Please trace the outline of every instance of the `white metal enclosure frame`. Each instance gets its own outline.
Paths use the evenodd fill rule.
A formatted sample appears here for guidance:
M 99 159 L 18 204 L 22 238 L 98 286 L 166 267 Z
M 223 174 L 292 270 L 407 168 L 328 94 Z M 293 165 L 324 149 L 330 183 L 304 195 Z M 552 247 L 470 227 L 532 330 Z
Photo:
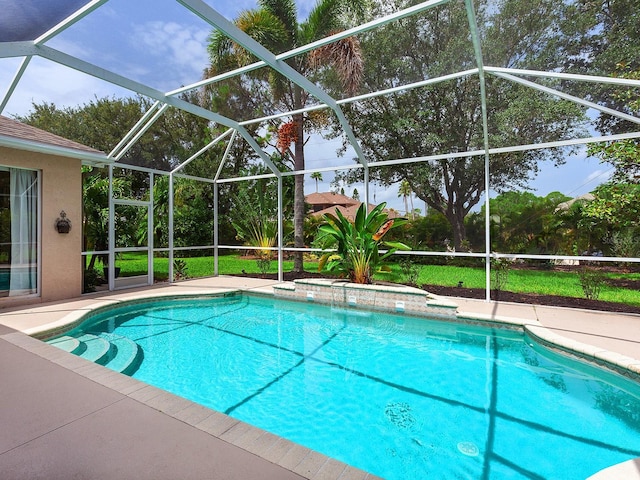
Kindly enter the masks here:
M 371 169 L 393 165 L 425 162 L 454 157 L 480 157 L 484 159 L 485 251 L 480 253 L 412 251 L 402 253 L 408 255 L 447 255 L 481 257 L 486 261 L 486 300 L 490 299 L 490 261 L 492 257 L 583 260 L 611 262 L 640 262 L 633 258 L 557 256 L 491 253 L 489 194 L 491 185 L 490 158 L 495 154 L 580 145 L 600 142 L 640 138 L 640 130 L 619 135 L 597 136 L 534 144 L 491 147 L 488 133 L 490 119 L 487 112 L 486 76 L 491 76 L 521 85 L 639 125 L 640 118 L 562 92 L 523 78 L 558 79 L 571 82 L 583 82 L 640 88 L 640 81 L 620 78 L 508 68 L 485 65 L 482 50 L 482 39 L 478 28 L 473 0 L 430 0 L 283 53 L 274 54 L 239 29 L 203 0 L 176 0 L 178 4 L 199 17 L 254 55 L 258 61 L 244 67 L 165 92 L 106 69 L 49 46 L 47 42 L 107 3 L 107 0 L 91 0 L 32 39 L 6 39 L 0 32 L 0 59 L 18 57 L 22 60 L 5 94 L 0 100 L 0 113 L 4 110 L 34 56 L 65 66 L 155 100 L 152 106 L 121 141 L 101 160 L 87 154 L 86 163 L 96 165 L 108 165 L 111 177 L 113 165 L 149 172 L 152 186 L 154 175 L 169 175 L 169 278 L 173 280 L 173 258 L 175 249 L 173 235 L 173 190 L 174 178 L 183 177 L 214 184 L 214 246 L 215 268 L 214 273 L 218 274 L 218 248 L 239 248 L 235 246 L 218 245 L 218 186 L 223 183 L 264 178 L 276 178 L 278 193 L 278 277 L 283 279 L 283 252 L 297 250 L 283 246 L 282 191 L 283 178 L 294 175 L 303 175 L 319 171 L 363 169 L 365 181 L 364 202 L 369 202 L 369 173 Z M 349 98 L 336 99 L 288 65 L 285 60 L 328 44 L 455 2 L 464 3 L 476 66 L 466 70 Z M 479 83 L 478 95 L 481 101 L 483 148 L 474 151 L 448 152 L 427 156 L 376 161 L 366 158 L 357 138 L 342 110 L 342 105 L 444 82 L 468 76 L 477 76 Z M 296 171 L 280 171 L 245 127 L 298 113 L 307 113 L 320 109 L 329 109 L 336 118 L 356 156 L 357 163 Z M 295 111 L 282 112 L 263 117 L 240 121 L 182 100 L 180 94 L 264 67 L 271 68 L 302 88 L 320 103 Z M 124 155 L 169 107 L 177 108 L 227 127 L 226 131 L 170 172 L 156 171 L 118 164 Z M 222 178 L 223 169 L 233 141 L 246 141 L 272 173 L 266 175 L 236 178 Z M 194 178 L 181 173 L 185 166 L 209 149 L 225 140 L 228 144 L 213 178 Z M 110 196 L 109 250 L 105 252 L 83 252 L 83 254 L 104 253 L 110 256 L 109 288 L 114 289 L 113 258 L 118 251 L 114 238 L 114 211 L 117 204 L 134 205 L 129 201 L 117 200 Z M 148 283 L 153 283 L 153 238 L 149 234 L 149 268 Z M 0 137 L 0 145 L 15 145 L 15 139 Z M 153 196 L 150 201 L 134 204 L 153 209 Z M 149 214 L 148 229 L 153 231 L 153 215 Z M 8 0 L 10 4 L 14 2 L 30 3 L 28 0 Z M 26 19 L 9 19 L 20 23 Z

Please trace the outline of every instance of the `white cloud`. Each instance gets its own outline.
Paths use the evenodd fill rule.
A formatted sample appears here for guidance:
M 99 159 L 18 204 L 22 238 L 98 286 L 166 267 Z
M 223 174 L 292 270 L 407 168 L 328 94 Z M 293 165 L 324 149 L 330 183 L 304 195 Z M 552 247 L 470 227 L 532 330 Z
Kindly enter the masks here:
M 157 81 L 161 81 L 163 87 L 172 88 L 199 80 L 202 72 L 208 63 L 208 56 L 206 50 L 207 38 L 210 32 L 206 29 L 191 25 L 185 25 L 174 22 L 153 21 L 134 26 L 134 31 L 131 40 L 135 49 L 153 58 L 158 67 L 158 72 L 148 72 L 149 75 L 153 75 Z
M 39 104 L 43 102 L 54 103 L 58 108 L 81 105 L 98 97 L 131 95 L 127 91 L 90 76 L 45 60 L 36 58 L 31 61 L 7 105 L 3 113 L 5 115 L 27 115 L 32 108 L 32 103 Z M 0 85 L 8 85 L 13 77 L 15 69 L 7 71 L 3 68 L 0 74 Z

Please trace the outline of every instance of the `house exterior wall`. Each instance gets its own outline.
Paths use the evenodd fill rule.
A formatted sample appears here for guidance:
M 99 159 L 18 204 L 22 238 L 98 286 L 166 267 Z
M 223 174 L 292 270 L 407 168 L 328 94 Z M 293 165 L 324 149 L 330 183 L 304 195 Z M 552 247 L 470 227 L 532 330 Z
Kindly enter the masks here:
M 5 306 L 53 301 L 80 296 L 82 292 L 82 185 L 81 160 L 77 159 L 0 147 L 0 165 L 41 171 L 41 209 L 40 216 L 41 242 L 40 272 L 41 276 L 41 286 L 39 298 L 16 297 L 0 298 L 0 308 Z M 61 235 L 56 231 L 55 223 L 63 209 L 72 224 L 71 232 Z

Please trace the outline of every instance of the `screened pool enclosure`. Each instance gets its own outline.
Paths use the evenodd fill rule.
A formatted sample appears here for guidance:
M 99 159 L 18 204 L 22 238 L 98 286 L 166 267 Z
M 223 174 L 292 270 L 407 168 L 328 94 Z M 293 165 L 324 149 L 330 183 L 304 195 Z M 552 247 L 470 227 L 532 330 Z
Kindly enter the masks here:
M 298 4 L 298 39 L 311 38 L 310 43 L 258 41 L 243 31 L 243 12 L 200 0 L 155 1 L 146 6 L 151 21 L 164 12 L 178 24 L 187 20 L 213 35 L 202 39 L 201 52 L 214 42 L 220 50 L 209 49 L 209 64 L 197 65 L 206 75 L 162 89 L 145 72 L 179 70 L 164 54 L 146 56 L 141 64 L 114 46 L 131 37 L 148 39 L 155 34 L 152 21 L 134 29 L 128 20 L 128 1 L 85 0 L 0 0 L 0 65 L 14 72 L 0 101 L 0 114 L 9 115 L 22 89 L 46 66 L 54 64 L 100 80 L 117 91 L 139 96 L 148 102 L 148 108 L 101 160 L 87 154 L 86 165 L 108 169 L 109 190 L 106 244 L 82 252 L 86 258 L 100 254 L 107 268 L 109 289 L 117 289 L 116 255 L 139 251 L 147 260 L 146 274 L 137 279 L 143 284 L 153 284 L 154 260 L 168 255 L 169 280 L 175 279 L 174 258 L 177 252 L 211 252 L 214 258 L 213 274 L 219 274 L 218 259 L 222 251 L 256 248 L 220 243 L 220 196 L 230 184 L 268 179 L 268 195 L 276 199 L 277 244 L 269 248 L 278 259 L 278 277 L 282 280 L 284 256 L 315 251 L 298 237 L 292 245 L 285 241 L 285 210 L 304 196 L 304 178 L 316 173 L 334 177 L 337 184 L 357 186 L 361 200 L 369 204 L 404 179 L 427 207 L 441 210 L 453 228 L 452 246 L 397 253 L 412 257 L 471 257 L 485 260 L 487 295 L 490 299 L 491 258 L 639 263 L 637 258 L 606 255 L 595 257 L 589 252 L 492 252 L 490 197 L 511 188 L 523 188 L 540 170 L 586 158 L 590 144 L 638 145 L 640 119 L 630 106 L 640 92 L 638 49 L 625 50 L 625 36 L 638 26 L 638 8 L 614 13 L 630 24 L 610 26 L 600 7 L 588 2 L 436 0 L 421 2 L 371 2 L 366 9 L 338 11 L 341 27 L 320 38 L 305 35 L 314 18 L 303 19 L 312 7 Z M 163 169 L 123 164 L 122 160 L 163 116 L 176 109 L 209 122 L 207 142 L 177 137 L 184 150 Z M 213 229 L 208 244 L 176 245 L 175 190 L 180 182 L 196 182 L 211 185 Z M 362 68 L 345 79 L 363 78 L 349 89 L 325 55 L 329 50 L 346 50 L 356 45 Z M 484 249 L 464 249 L 464 217 L 474 209 L 483 211 Z M 166 181 L 166 241 L 156 245 L 159 198 L 154 198 L 157 184 Z M 130 212 L 146 219 L 145 232 L 121 244 L 117 240 Z M 113 180 L 135 174 L 145 193 L 131 196 L 117 192 Z M 285 123 L 301 128 L 281 150 L 271 143 Z M 98 29 L 86 46 L 75 43 L 84 30 Z M 149 41 L 162 53 L 171 39 L 166 35 Z M 634 1 L 608 3 L 610 9 L 634 6 Z M 60 83 L 51 90 L 72 90 L 76 86 Z M 14 140 L 0 137 L 0 145 L 11 145 Z M 579 18 L 589 8 L 595 8 L 593 15 Z M 2 237 L 13 246 L 24 242 Z M 253 101 L 242 103 L 251 90 Z M 241 158 L 246 168 L 235 168 Z M 0 165 L 0 180 L 7 169 Z

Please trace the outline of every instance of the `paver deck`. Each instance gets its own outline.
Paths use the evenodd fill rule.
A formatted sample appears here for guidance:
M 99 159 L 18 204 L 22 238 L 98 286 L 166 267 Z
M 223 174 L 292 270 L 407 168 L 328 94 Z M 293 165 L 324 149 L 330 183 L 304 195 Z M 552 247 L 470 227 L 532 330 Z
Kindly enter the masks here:
M 372 479 L 376 477 L 191 402 L 47 345 L 26 335 L 55 327 L 67 315 L 79 315 L 98 303 L 115 303 L 138 297 L 220 292 L 240 289 L 271 294 L 274 281 L 233 277 L 217 277 L 154 287 L 88 295 L 76 300 L 0 310 L 0 471 L 4 480 L 74 478 L 110 479 L 114 478 L 167 479 Z M 528 305 L 489 302 L 455 298 L 461 313 L 491 317 L 506 317 L 535 320 L 561 336 L 640 360 L 640 316 Z M 597 474 L 592 480 L 640 479 L 640 458 Z

